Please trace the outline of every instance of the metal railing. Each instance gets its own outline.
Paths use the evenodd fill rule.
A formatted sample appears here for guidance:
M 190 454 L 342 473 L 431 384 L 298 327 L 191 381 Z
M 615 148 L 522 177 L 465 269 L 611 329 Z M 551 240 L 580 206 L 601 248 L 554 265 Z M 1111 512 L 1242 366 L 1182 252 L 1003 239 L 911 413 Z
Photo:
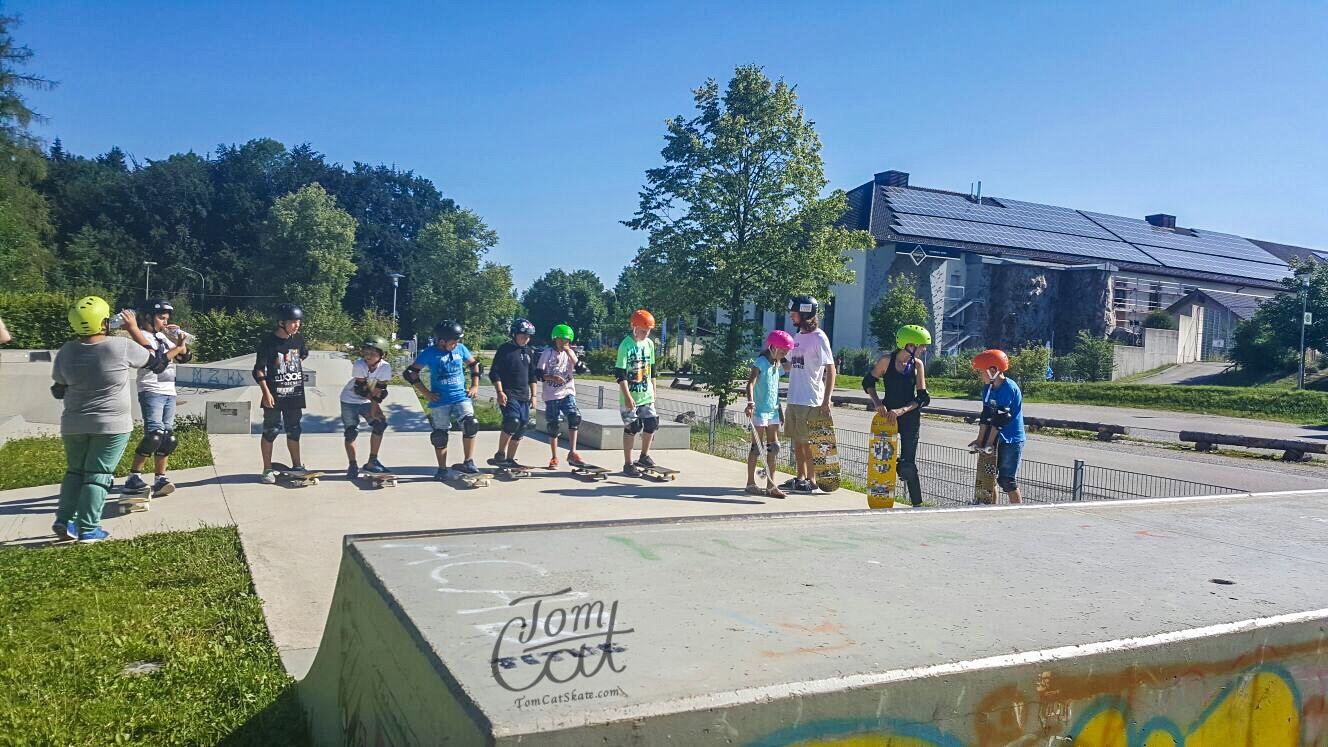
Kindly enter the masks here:
M 1033 503 L 1053 503 L 1215 495 L 1244 492 L 1234 488 L 1090 465 L 1079 459 L 1071 466 L 1021 459 L 1018 480 L 1023 501 Z M 656 397 L 655 408 L 663 420 L 690 424 L 693 449 L 741 461 L 746 461 L 752 434 L 739 407 L 731 407 L 720 416 L 714 404 Z M 922 442 L 918 446 L 917 460 L 924 504 L 936 507 L 970 505 L 973 501 L 977 455 L 961 448 Z M 869 433 L 837 427 L 836 434 L 842 473 L 852 487 L 862 488 L 866 482 Z M 580 407 L 617 407 L 618 392 L 606 385 L 580 383 L 577 388 Z M 781 462 L 791 473 L 794 461 L 791 448 L 781 449 Z M 896 491 L 897 502 L 909 503 L 902 480 Z M 998 503 L 1006 502 L 1006 496 L 998 490 Z

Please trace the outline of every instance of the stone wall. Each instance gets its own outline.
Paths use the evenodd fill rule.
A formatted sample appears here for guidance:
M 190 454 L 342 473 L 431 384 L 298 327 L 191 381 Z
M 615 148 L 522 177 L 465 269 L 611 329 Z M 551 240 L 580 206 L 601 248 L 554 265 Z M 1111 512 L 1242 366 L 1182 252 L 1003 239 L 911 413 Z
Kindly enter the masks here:
M 1025 265 L 1008 264 L 1004 265 L 985 265 L 986 275 L 986 319 L 984 325 L 973 324 L 971 328 L 982 333 L 984 346 L 1016 349 L 1027 344 L 1053 341 L 1056 354 L 1064 354 L 1074 346 L 1078 331 L 1086 330 L 1095 336 L 1105 336 L 1111 321 L 1109 304 L 1110 292 L 1109 273 L 1103 270 L 1065 270 Z

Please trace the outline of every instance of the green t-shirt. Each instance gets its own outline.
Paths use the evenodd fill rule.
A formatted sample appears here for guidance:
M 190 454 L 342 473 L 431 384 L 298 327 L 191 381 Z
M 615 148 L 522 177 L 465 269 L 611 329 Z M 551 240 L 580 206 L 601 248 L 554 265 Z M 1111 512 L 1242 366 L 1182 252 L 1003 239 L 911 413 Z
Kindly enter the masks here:
M 629 335 L 622 342 L 619 347 L 615 367 L 626 371 L 626 379 L 632 402 L 620 401 L 622 407 L 646 405 L 654 402 L 654 377 L 655 347 L 653 341 L 648 337 L 639 343 Z

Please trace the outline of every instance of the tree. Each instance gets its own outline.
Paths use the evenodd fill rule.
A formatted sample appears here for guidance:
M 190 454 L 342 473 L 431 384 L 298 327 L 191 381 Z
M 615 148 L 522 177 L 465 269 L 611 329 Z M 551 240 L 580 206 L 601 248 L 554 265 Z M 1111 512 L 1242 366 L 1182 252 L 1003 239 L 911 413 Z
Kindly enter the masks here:
M 723 92 L 713 78 L 694 91 L 696 114 L 690 120 L 679 116 L 667 122 L 662 166 L 648 170 L 635 217 L 623 224 L 649 233 L 649 244 L 638 252 L 636 261 L 657 293 L 650 301 L 657 319 L 718 308 L 724 319 L 697 362 L 711 392 L 717 396 L 721 410 L 736 397 L 735 378 L 742 376 L 748 354 L 759 344 L 760 322 L 748 318 L 748 307 L 782 308 L 788 296 L 798 291 L 825 295 L 832 283 L 852 281 L 845 252 L 875 245 L 869 233 L 850 231 L 835 224 L 848 207 L 842 190 L 820 198 L 826 185 L 817 134 L 798 103 L 794 88 L 782 81 L 772 82 L 758 65 L 739 67 Z
M 467 340 L 477 342 L 495 330 L 504 330 L 518 309 L 513 293 L 511 267 L 481 260 L 497 243 L 497 234 L 486 226 L 479 216 L 467 209 L 458 209 L 439 216 L 420 231 L 408 259 L 410 271 L 404 282 L 409 285 L 414 301 L 411 311 L 413 328 L 425 334 L 443 319 L 453 319 L 465 325 Z
M 917 295 L 917 286 L 914 278 L 904 273 L 898 273 L 889 279 L 886 290 L 873 306 L 870 313 L 869 330 L 881 350 L 888 351 L 894 349 L 897 329 L 905 325 L 919 325 L 930 329 L 931 323 L 929 307 Z
M 1328 326 L 1320 321 L 1328 318 L 1328 265 L 1316 263 L 1309 265 L 1293 265 L 1299 275 L 1282 280 L 1283 290 L 1261 304 L 1250 319 L 1237 326 L 1231 355 L 1243 368 L 1256 373 L 1274 373 L 1288 371 L 1296 367 L 1300 346 L 1302 299 L 1306 302 L 1306 310 L 1312 314 L 1315 322 L 1305 327 L 1305 343 L 1308 350 L 1328 350 Z M 1308 287 L 1302 287 L 1301 276 L 1308 279 Z
M 321 185 L 314 183 L 277 199 L 272 206 L 262 233 L 263 256 L 261 260 L 261 272 L 255 279 L 266 292 L 299 303 L 315 319 L 339 319 L 344 316 L 342 305 L 348 282 L 356 270 L 352 260 L 356 226 L 354 218 L 338 207 L 335 200 Z
M 1147 328 L 1166 330 L 1176 330 L 1176 321 L 1174 317 L 1164 309 L 1155 309 L 1146 316 L 1143 326 Z
M 1072 374 L 1087 381 L 1110 381 L 1114 371 L 1114 344 L 1111 340 L 1094 336 L 1086 330 L 1080 330 L 1077 334 L 1077 341 L 1071 353 L 1066 357 L 1073 370 Z
M 547 339 L 552 326 L 562 323 L 570 324 L 579 341 L 598 337 L 608 315 L 603 284 L 593 271 L 579 270 L 569 274 L 560 269 L 554 269 L 539 278 L 522 294 L 521 303 L 527 316 L 536 326 L 538 339 Z
M 19 71 L 32 59 L 32 51 L 14 40 L 10 29 L 19 23 L 14 16 L 0 16 L 0 279 L 5 287 L 34 291 L 47 287 L 47 276 L 56 263 L 47 245 L 51 232 L 47 203 L 33 187 L 45 176 L 45 163 L 40 150 L 40 142 L 27 128 L 40 117 L 27 104 L 22 89 L 47 89 L 53 86 L 49 80 Z

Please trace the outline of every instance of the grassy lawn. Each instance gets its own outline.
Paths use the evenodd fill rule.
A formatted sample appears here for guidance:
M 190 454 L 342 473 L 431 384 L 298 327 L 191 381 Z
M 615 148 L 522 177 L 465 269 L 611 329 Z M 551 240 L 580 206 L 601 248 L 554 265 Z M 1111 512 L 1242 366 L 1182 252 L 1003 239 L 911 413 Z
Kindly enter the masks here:
M 0 472 L 0 490 L 60 483 L 67 469 L 62 440 L 57 435 L 13 439 L 0 446 L 0 463 L 6 466 Z M 176 451 L 171 455 L 169 466 L 171 470 L 185 469 L 213 464 L 209 441 L 200 419 L 177 419 L 176 435 L 179 441 Z M 117 477 L 127 477 L 133 457 L 134 448 L 142 437 L 142 424 L 136 425 L 116 472 Z
M 0 550 L 0 737 L 0 744 L 184 744 L 299 745 L 309 743 L 294 688 L 268 635 L 235 528 L 209 528 L 193 532 L 157 534 L 91 546 Z M 121 671 L 139 661 L 161 665 L 154 673 L 130 676 Z

